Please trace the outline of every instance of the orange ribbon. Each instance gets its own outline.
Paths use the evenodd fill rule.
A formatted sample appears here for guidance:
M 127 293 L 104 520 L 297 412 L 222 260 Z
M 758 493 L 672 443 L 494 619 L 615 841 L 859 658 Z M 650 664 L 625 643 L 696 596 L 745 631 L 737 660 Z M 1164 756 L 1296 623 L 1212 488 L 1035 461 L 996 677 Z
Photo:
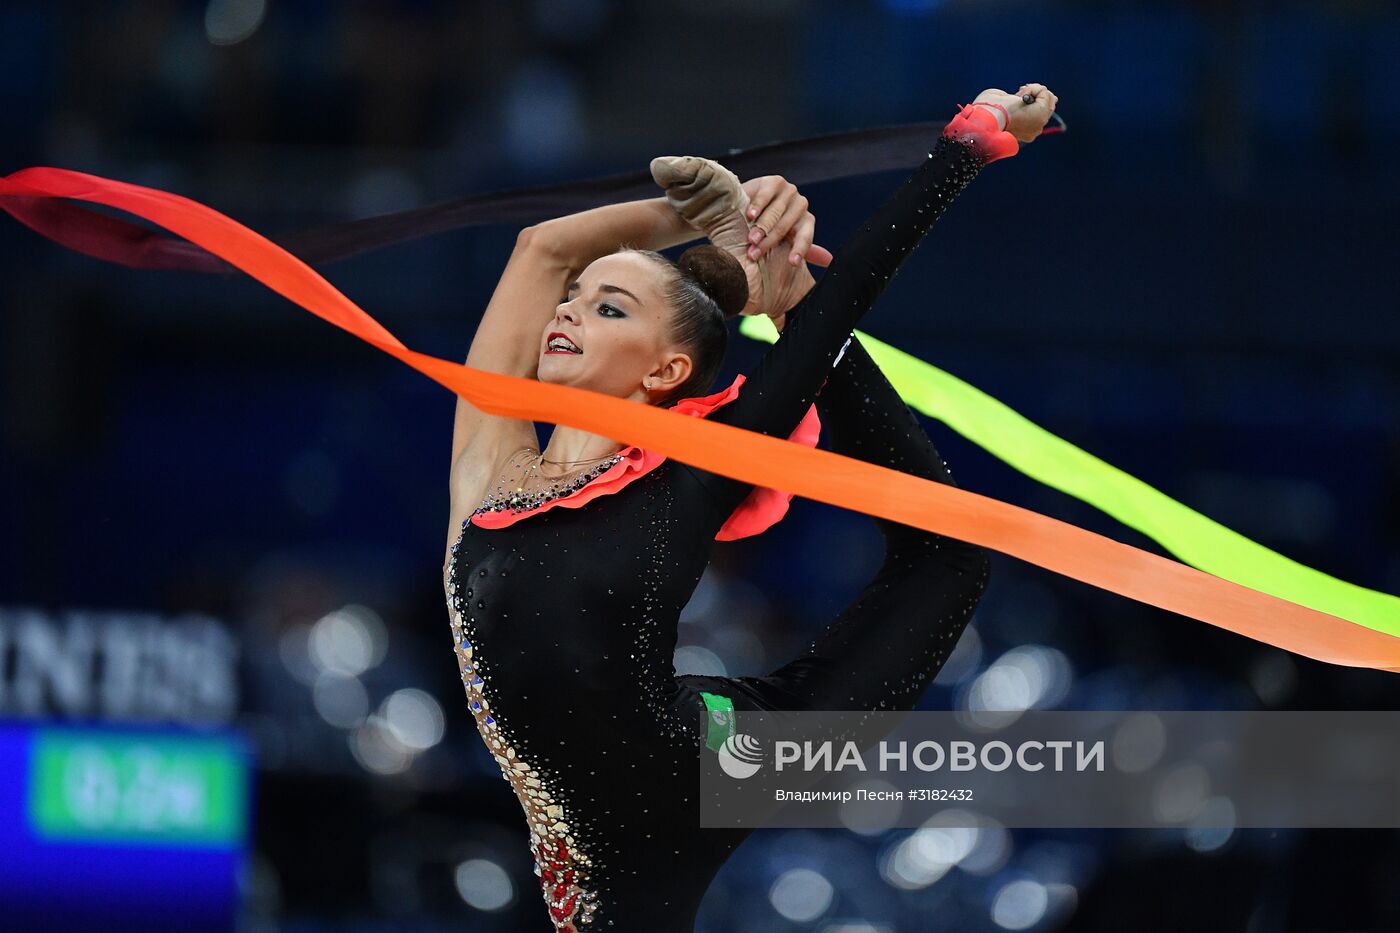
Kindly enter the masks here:
M 413 351 L 301 261 L 258 234 L 202 204 L 165 192 L 62 169 L 29 168 L 0 179 L 0 197 L 72 198 L 122 209 L 159 225 L 206 249 L 300 306 L 386 352 L 494 415 L 567 425 L 621 442 L 643 446 L 704 469 L 761 487 L 781 475 L 785 491 L 991 548 L 1091 585 L 1306 656 L 1331 663 L 1400 672 L 1400 638 L 1269 595 L 1034 512 L 957 488 L 785 440 L 586 390 L 486 372 Z

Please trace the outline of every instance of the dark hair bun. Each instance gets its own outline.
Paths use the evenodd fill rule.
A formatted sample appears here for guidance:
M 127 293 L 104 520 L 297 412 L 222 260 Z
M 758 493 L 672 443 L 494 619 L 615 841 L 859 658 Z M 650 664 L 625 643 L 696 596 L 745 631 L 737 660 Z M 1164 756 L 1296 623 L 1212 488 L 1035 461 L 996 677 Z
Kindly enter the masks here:
M 727 319 L 736 316 L 747 305 L 749 294 L 747 276 L 738 260 L 727 252 L 711 244 L 705 244 L 689 248 L 680 255 L 677 265 L 682 274 L 694 280 L 716 303 Z

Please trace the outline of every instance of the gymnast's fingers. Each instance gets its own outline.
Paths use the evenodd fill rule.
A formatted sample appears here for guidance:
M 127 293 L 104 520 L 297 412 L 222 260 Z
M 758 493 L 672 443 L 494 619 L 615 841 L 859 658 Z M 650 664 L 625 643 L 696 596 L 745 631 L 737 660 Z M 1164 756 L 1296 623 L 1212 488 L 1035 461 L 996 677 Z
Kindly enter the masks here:
M 796 187 L 784 181 L 782 186 L 753 222 L 753 228 L 761 228 L 761 233 L 754 229 L 750 229 L 748 254 L 750 259 L 757 259 L 771 247 L 772 243 L 782 238 L 792 226 L 792 222 L 782 225 L 796 194 Z
M 764 255 L 782 241 L 790 238 L 794 229 L 807 214 L 808 200 L 797 192 L 794 186 L 792 196 L 786 200 L 782 215 L 771 229 L 765 226 L 767 234 L 758 245 L 759 255 Z
M 1059 98 L 1043 84 L 1032 83 L 1022 85 L 1019 94 L 1031 93 L 1035 98 L 1035 102 L 1031 106 L 1038 104 L 1044 105 L 1052 113 Z
M 795 228 L 791 252 L 789 253 L 788 260 L 791 265 L 797 266 L 805 259 L 814 239 L 815 225 L 815 216 L 806 211 L 804 216 L 800 218 Z
M 1007 128 L 1023 144 L 1032 142 L 1039 137 L 1054 111 L 1058 98 L 1045 85 L 1038 83 L 1029 83 L 1022 86 L 1019 92 L 1018 106 L 1012 112 L 1012 118 Z M 1024 103 L 1027 97 L 1031 98 L 1032 103 Z
M 820 267 L 826 267 L 830 265 L 834 258 L 833 254 L 826 248 L 814 243 L 807 254 L 806 258 L 807 262 Z
M 781 189 L 785 181 L 781 176 L 769 175 L 751 179 L 742 183 L 742 187 L 749 199 L 749 206 L 746 212 L 745 219 L 751 223 Z

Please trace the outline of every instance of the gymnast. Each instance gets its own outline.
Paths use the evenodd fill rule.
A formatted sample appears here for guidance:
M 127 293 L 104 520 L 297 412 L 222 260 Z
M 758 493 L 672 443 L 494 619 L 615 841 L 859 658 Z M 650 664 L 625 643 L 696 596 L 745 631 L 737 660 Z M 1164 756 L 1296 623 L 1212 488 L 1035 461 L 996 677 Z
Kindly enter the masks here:
M 708 564 L 713 542 L 757 534 L 782 518 L 788 497 L 561 424 L 541 451 L 534 422 L 489 415 L 458 396 L 453 435 L 448 539 L 443 572 L 453 642 L 470 709 L 482 738 L 524 809 L 544 899 L 555 931 L 691 931 L 707 885 L 749 831 L 698 827 L 698 756 L 706 749 L 708 712 L 717 700 L 735 710 L 912 710 L 954 647 L 988 582 L 988 553 L 978 546 L 878 518 L 886 552 L 879 573 L 798 655 L 764 676 L 676 675 L 673 663 L 679 617 Z M 951 200 L 990 162 L 1014 155 L 1041 133 L 1058 100 L 1043 84 L 1027 84 L 1014 94 L 990 88 L 950 120 L 921 165 L 834 256 L 814 243 L 815 222 L 805 198 L 779 175 L 740 181 L 714 161 L 684 157 L 656 159 L 651 170 L 666 195 L 584 211 L 522 229 L 469 348 L 467 366 L 595 391 L 811 445 L 823 425 L 833 451 L 943 483 L 955 482 L 919 423 L 851 332 Z M 727 344 L 727 321 L 740 314 L 768 314 L 782 332 L 750 374 L 711 394 Z M 672 261 L 657 251 L 698 238 L 710 238 Z M 807 263 L 828 267 L 818 282 Z

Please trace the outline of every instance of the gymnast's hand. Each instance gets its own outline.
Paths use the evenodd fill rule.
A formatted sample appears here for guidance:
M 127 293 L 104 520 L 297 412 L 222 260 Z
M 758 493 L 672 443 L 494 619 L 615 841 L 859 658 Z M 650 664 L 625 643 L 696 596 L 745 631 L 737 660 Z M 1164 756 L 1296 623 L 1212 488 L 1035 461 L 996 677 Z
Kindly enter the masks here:
M 986 108 L 997 115 L 998 125 L 1007 130 L 1022 144 L 1030 143 L 1038 138 L 1056 107 L 1059 98 L 1041 83 L 1023 84 L 1014 95 L 995 88 L 983 90 L 974 101 L 986 101 L 1004 106 L 1007 110 L 1004 117 L 997 108 Z M 1034 96 L 1034 102 L 1030 104 L 1025 103 L 1023 95 L 1030 94 Z M 1008 116 L 1010 123 L 1004 123 Z
M 784 329 L 787 314 L 816 283 L 806 263 L 824 267 L 831 263 L 833 256 L 827 249 L 814 243 L 815 217 L 808 209 L 808 201 L 794 185 L 781 176 L 773 175 L 751 179 L 742 185 L 750 203 L 745 212 L 745 218 L 752 225 L 749 232 L 746 259 L 759 265 L 763 271 L 764 291 L 760 311 L 770 317 L 780 332 Z
M 822 266 L 833 261 L 830 252 L 812 243 L 816 221 L 807 209 L 807 202 L 793 185 L 778 175 L 753 179 L 746 185 L 720 163 L 703 158 L 662 156 L 651 160 L 652 176 L 664 190 L 672 207 L 692 226 L 706 234 L 712 243 L 737 258 L 749 282 L 749 300 L 740 313 L 747 315 L 766 314 L 777 322 L 815 283 L 802 257 Z M 765 222 L 771 225 L 755 233 L 754 228 Z M 756 205 L 751 203 L 750 191 L 760 199 Z
M 790 241 L 785 247 L 787 262 L 795 267 L 806 261 L 822 267 L 829 265 L 833 257 L 829 251 L 814 243 L 815 217 L 809 210 L 809 200 L 800 194 L 796 186 L 778 174 L 751 179 L 741 184 L 750 202 L 745 216 L 751 226 L 748 235 L 748 259 L 758 260 L 783 241 Z

